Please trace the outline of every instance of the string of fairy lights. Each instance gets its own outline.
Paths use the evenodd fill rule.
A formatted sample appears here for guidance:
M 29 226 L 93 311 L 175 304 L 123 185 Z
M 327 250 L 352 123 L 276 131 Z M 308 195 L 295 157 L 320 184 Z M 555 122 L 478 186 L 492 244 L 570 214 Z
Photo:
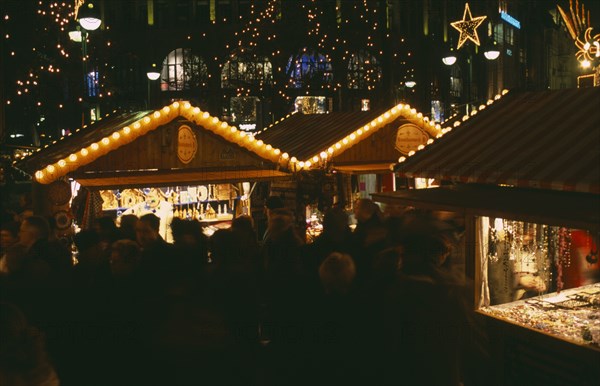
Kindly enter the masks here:
M 227 53 L 225 57 L 231 60 L 234 55 L 241 55 L 237 62 L 256 63 L 245 68 L 256 72 L 253 79 L 259 79 L 254 86 L 240 85 L 235 90 L 236 96 L 250 96 L 271 86 L 274 95 L 289 103 L 300 92 L 308 95 L 333 94 L 343 87 L 358 89 L 375 90 L 382 79 L 381 60 L 390 35 L 380 21 L 381 5 L 367 0 L 358 0 L 351 4 L 338 0 L 333 11 L 337 14 L 337 23 L 331 23 L 324 3 L 317 0 L 303 0 L 298 8 L 305 19 L 306 46 L 300 48 L 296 54 L 291 53 L 281 33 L 286 22 L 282 17 L 282 4 L 280 0 L 268 0 L 264 2 L 251 1 L 247 15 L 239 15 L 240 29 L 222 43 Z M 42 93 L 37 92 L 50 77 L 54 83 L 78 73 L 82 59 L 91 63 L 95 49 L 109 50 L 119 43 L 109 39 L 111 26 L 104 24 L 104 32 L 93 36 L 87 56 L 82 58 L 81 47 L 70 41 L 67 32 L 74 21 L 74 1 L 56 1 L 50 2 L 39 0 L 36 5 L 37 28 L 40 36 L 33 40 L 34 47 L 14 46 L 9 55 L 18 61 L 24 49 L 36 54 L 29 66 L 23 66 L 22 73 L 15 81 L 14 94 L 7 97 L 6 104 L 13 104 L 19 98 L 33 101 L 33 105 L 47 109 L 63 109 L 68 104 L 83 103 L 83 89 L 72 88 L 69 98 L 42 98 Z M 301 87 L 294 86 L 285 72 L 288 61 L 290 66 L 302 66 L 305 54 L 317 59 L 316 76 L 321 76 L 326 73 L 321 81 L 301 83 Z M 115 97 L 107 84 L 111 69 L 115 71 L 118 64 L 110 62 L 113 55 L 108 54 L 96 65 L 102 68 L 98 75 L 98 98 Z M 187 34 L 187 40 L 200 47 L 220 31 L 214 25 L 218 20 L 213 20 L 211 26 L 197 34 Z M 398 64 L 406 65 L 406 57 L 411 55 L 400 45 L 399 49 L 391 54 Z M 332 68 L 333 63 L 348 67 L 339 73 L 354 73 L 346 79 L 334 76 L 339 69 Z M 218 54 L 211 57 L 221 72 L 225 63 L 223 55 Z M 258 77 L 259 71 L 273 72 L 269 81 Z M 12 21 L 10 15 L 3 16 L 5 24 Z M 7 40 L 14 39 L 12 32 L 3 37 Z M 358 46 L 366 47 L 361 52 L 355 50 Z M 90 69 L 98 68 L 90 65 Z

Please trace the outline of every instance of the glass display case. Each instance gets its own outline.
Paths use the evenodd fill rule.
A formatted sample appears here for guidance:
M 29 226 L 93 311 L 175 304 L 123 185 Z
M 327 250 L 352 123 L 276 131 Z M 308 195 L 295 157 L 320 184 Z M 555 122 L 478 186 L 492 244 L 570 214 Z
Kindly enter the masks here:
M 481 291 L 479 299 L 480 312 L 575 343 L 600 348 L 600 265 L 598 257 L 598 234 L 585 230 L 481 216 L 476 218 L 476 257 L 481 261 Z

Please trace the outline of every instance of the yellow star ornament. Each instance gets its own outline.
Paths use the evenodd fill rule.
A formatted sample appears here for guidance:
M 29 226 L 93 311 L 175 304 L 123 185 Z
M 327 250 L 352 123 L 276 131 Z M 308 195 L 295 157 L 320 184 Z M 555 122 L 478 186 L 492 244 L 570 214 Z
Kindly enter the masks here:
M 465 3 L 465 8 L 462 21 L 456 21 L 451 23 L 451 26 L 460 32 L 459 40 L 458 44 L 457 49 L 460 49 L 463 44 L 468 40 L 470 40 L 474 43 L 479 46 L 480 44 L 479 38 L 476 30 L 481 24 L 485 20 L 486 16 L 481 16 L 473 18 L 468 3 Z

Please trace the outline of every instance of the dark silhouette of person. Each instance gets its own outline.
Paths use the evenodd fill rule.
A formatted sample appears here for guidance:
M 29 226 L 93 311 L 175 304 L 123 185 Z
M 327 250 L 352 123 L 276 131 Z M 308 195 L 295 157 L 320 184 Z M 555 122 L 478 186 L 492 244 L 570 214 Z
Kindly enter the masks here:
M 445 232 L 434 219 L 429 217 L 421 218 L 416 217 L 407 222 L 395 250 L 399 255 L 398 265 L 399 271 L 394 282 L 384 296 L 382 312 L 378 319 L 383 332 L 380 336 L 379 368 L 371 369 L 382 376 L 377 382 L 383 384 L 418 385 L 456 385 L 472 380 L 474 368 L 481 368 L 485 357 L 485 336 L 475 321 L 472 304 L 468 300 L 472 291 L 466 284 L 465 278 L 448 265 L 452 245 Z
M 353 232 L 353 246 L 356 251 L 352 254 L 357 268 L 357 280 L 361 283 L 368 279 L 371 274 L 374 257 L 385 248 L 386 234 L 386 230 L 383 220 L 383 215 L 378 205 L 370 199 L 357 199 L 354 205 L 354 214 L 357 224 Z
M 323 220 L 323 231 L 312 243 L 305 246 L 304 253 L 304 259 L 303 263 L 308 277 L 314 288 L 316 282 L 320 287 L 318 272 L 322 263 L 331 253 L 336 252 L 344 253 L 352 255 L 355 252 L 353 243 L 352 232 L 348 223 L 348 217 L 342 208 L 335 207 L 328 210 L 325 214 Z
M 137 216 L 133 214 L 128 214 L 120 217 L 119 231 L 120 235 L 120 239 L 128 239 L 136 241 L 136 234 L 135 227 L 138 220 Z
M 60 382 L 57 374 L 49 359 L 45 346 L 44 336 L 39 330 L 29 324 L 24 314 L 14 305 L 0 301 L 0 385 L 23 386 L 39 385 L 48 386 L 58 386 Z

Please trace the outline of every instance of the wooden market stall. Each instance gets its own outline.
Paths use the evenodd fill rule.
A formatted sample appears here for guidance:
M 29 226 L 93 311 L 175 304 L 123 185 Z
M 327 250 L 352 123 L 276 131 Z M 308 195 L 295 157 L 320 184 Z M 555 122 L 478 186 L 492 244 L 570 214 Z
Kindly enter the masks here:
M 463 218 L 465 225 L 464 243 L 467 275 L 475 281 L 474 305 L 488 328 L 494 372 L 490 376 L 490 384 L 597 384 L 600 377 L 600 266 L 598 259 L 600 224 L 600 88 L 510 93 L 491 107 L 482 106 L 474 115 L 443 129 L 442 137 L 410 156 L 401 158 L 395 169 L 404 176 L 441 179 L 447 185 L 438 188 L 374 194 L 374 200 L 391 206 L 424 208 Z
M 248 213 L 250 187 L 242 182 L 252 182 L 286 177 L 286 155 L 269 145 L 255 141 L 252 137 L 186 102 L 175 102 L 156 111 L 116 114 L 105 118 L 88 127 L 84 127 L 19 162 L 18 166 L 34 176 L 35 210 L 39 214 L 54 215 L 61 225 L 68 222 L 69 200 L 73 189 L 68 182 L 73 181 L 90 192 L 83 205 L 86 213 L 98 212 L 99 207 L 112 215 L 155 213 L 162 219 L 171 217 L 194 218 L 209 222 L 226 221 L 241 213 Z
M 304 202 L 297 204 L 299 212 L 303 205 L 318 198 L 318 207 L 328 207 L 334 202 L 343 206 L 351 205 L 357 195 L 365 195 L 373 192 L 394 190 L 394 180 L 391 168 L 400 156 L 409 154 L 441 134 L 441 127 L 407 104 L 399 104 L 388 109 L 348 112 L 334 112 L 323 114 L 307 114 L 295 113 L 277 122 L 256 134 L 256 139 L 269 143 L 291 155 L 291 171 L 302 171 L 286 182 L 281 181 L 274 184 L 274 189 L 289 197 L 304 196 Z M 368 180 L 373 182 L 371 186 L 366 186 L 362 176 L 375 177 Z

